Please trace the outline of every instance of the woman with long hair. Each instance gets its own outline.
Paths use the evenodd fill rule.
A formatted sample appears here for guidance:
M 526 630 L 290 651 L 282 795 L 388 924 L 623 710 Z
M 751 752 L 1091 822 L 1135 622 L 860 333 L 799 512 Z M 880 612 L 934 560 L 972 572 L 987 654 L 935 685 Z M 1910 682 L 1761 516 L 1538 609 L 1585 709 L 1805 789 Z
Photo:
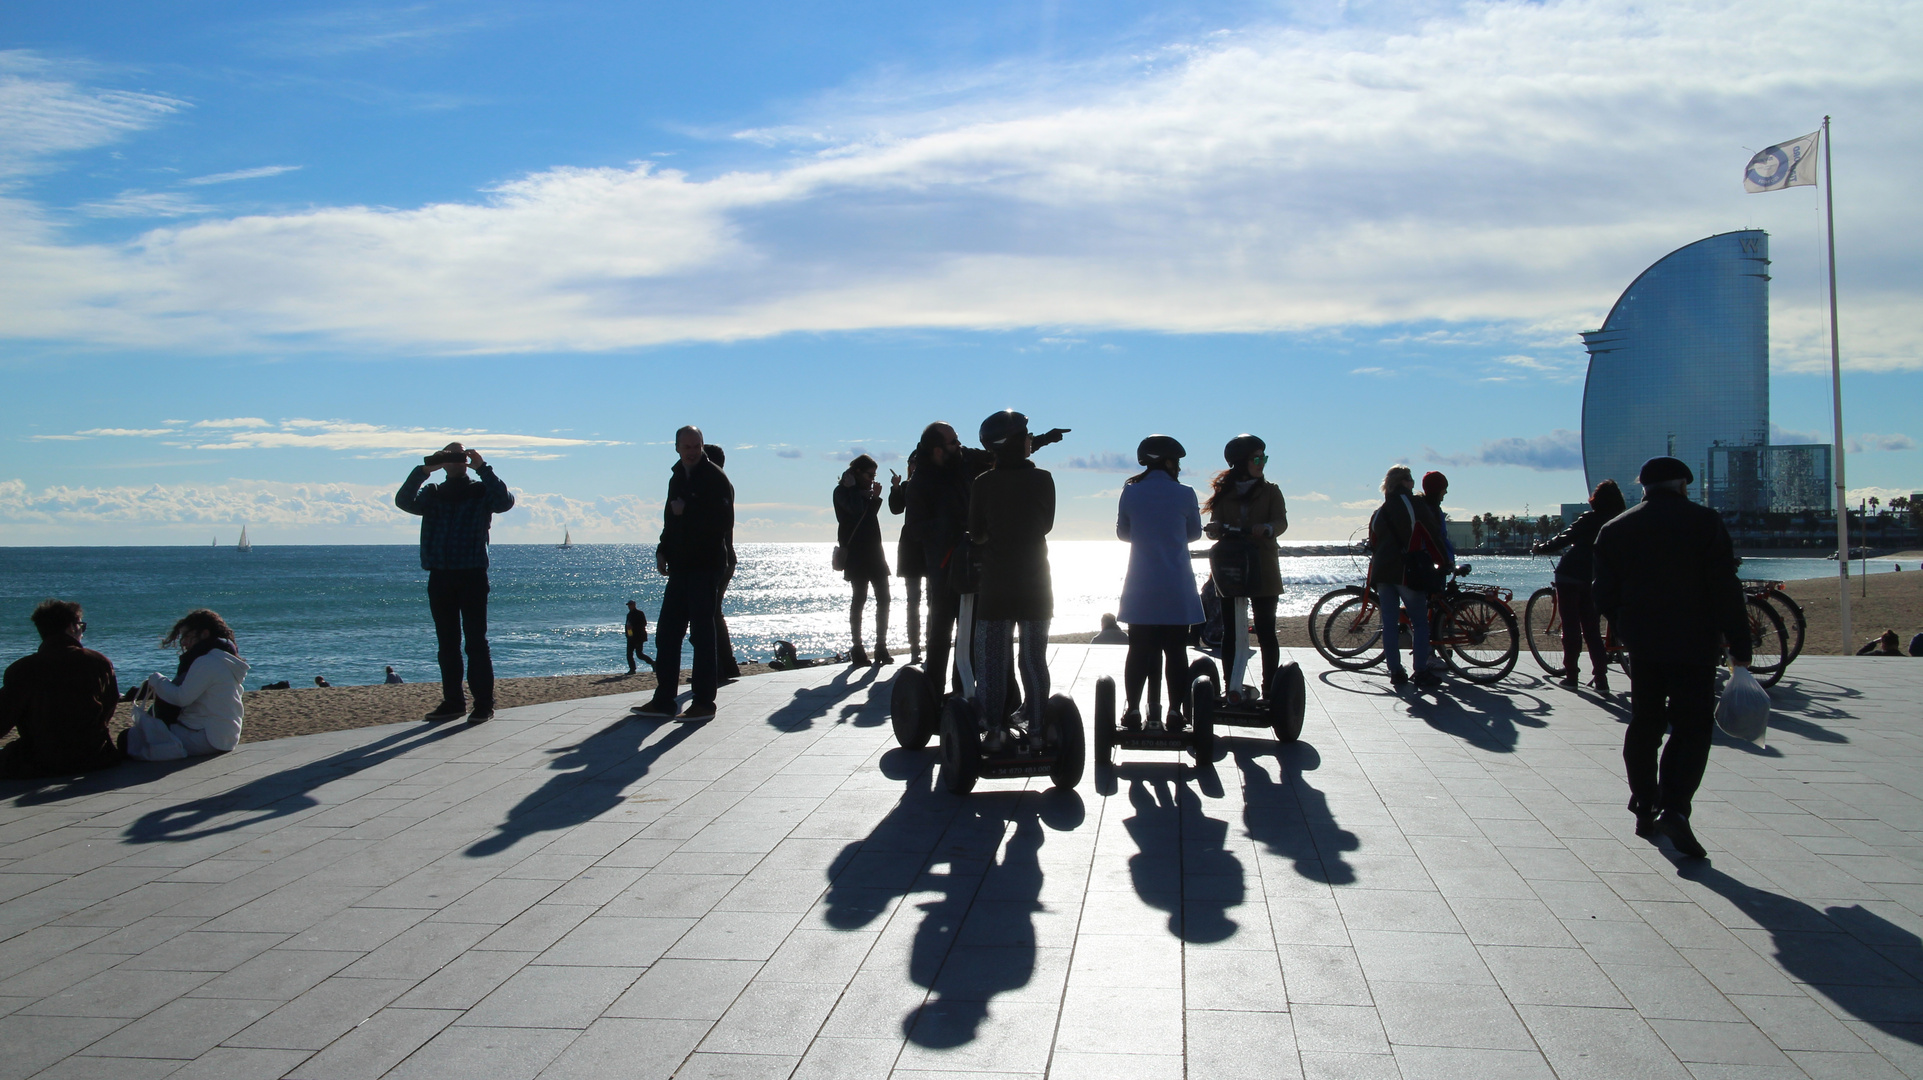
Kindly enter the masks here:
M 903 579 L 907 613 L 906 628 L 911 654 L 910 663 L 918 665 L 922 663 L 921 606 L 924 579 L 929 575 L 924 545 L 927 531 L 925 501 L 911 499 L 922 452 L 919 447 L 909 454 L 906 463 L 907 478 L 892 471 L 888 502 L 890 513 L 903 516 L 897 547 L 896 573 Z
M 250 667 L 238 654 L 235 633 L 215 611 L 196 608 L 175 623 L 160 645 L 177 648 L 180 655 L 175 676 L 171 679 L 156 671 L 144 683 L 156 699 L 150 721 L 142 722 L 129 732 L 127 750 L 133 756 L 154 761 L 231 751 L 240 741 L 243 718 L 243 680 Z
M 1142 727 L 1141 697 L 1159 659 L 1165 667 L 1170 700 L 1169 725 L 1175 727 L 1185 672 L 1188 627 L 1204 619 L 1187 546 L 1204 535 L 1196 492 L 1178 481 L 1185 448 L 1171 436 L 1153 434 L 1138 445 L 1138 462 L 1145 471 L 1128 479 L 1119 499 L 1117 537 L 1130 544 L 1129 564 L 1116 618 L 1129 624 L 1125 681 L 1127 705 L 1121 724 L 1132 731 Z M 1155 701 L 1150 701 L 1150 716 L 1156 715 Z
M 1220 541 L 1227 526 L 1237 527 L 1253 546 L 1249 577 L 1245 590 L 1261 652 L 1263 688 L 1267 687 L 1280 662 L 1275 622 L 1278 598 L 1283 592 L 1277 538 L 1288 529 L 1286 502 L 1277 485 L 1265 479 L 1266 445 L 1259 437 L 1245 433 L 1230 440 L 1223 449 L 1227 468 L 1213 477 L 1211 494 L 1201 509 L 1209 514 L 1208 536 Z M 1240 703 L 1245 695 L 1242 679 L 1248 658 L 1247 639 L 1242 627 L 1225 625 L 1224 646 L 1229 667 L 1224 698 L 1230 703 Z M 1232 622 L 1235 605 L 1225 602 L 1224 619 Z
M 1539 555 L 1567 549 L 1555 568 L 1554 581 L 1562 624 L 1564 663 L 1560 683 L 1573 688 L 1578 684 L 1578 666 L 1585 641 L 1588 646 L 1593 671 L 1591 686 L 1604 696 L 1612 693 L 1607 678 L 1607 654 L 1592 586 L 1595 541 L 1603 525 L 1626 510 L 1626 501 L 1616 480 L 1606 479 L 1597 484 L 1588 501 L 1590 507 L 1557 536 L 1534 545 L 1532 550 Z
M 869 590 L 873 586 L 876 604 L 876 633 L 873 663 L 880 666 L 894 662 L 885 645 L 890 601 L 888 580 L 889 572 L 884 553 L 878 517 L 882 499 L 876 476 L 878 466 L 874 458 L 864 453 L 852 459 L 832 495 L 838 523 L 838 540 L 843 560 L 844 578 L 854 586 L 849 618 L 852 641 L 850 660 L 858 666 L 871 662 L 862 645 L 862 620 Z

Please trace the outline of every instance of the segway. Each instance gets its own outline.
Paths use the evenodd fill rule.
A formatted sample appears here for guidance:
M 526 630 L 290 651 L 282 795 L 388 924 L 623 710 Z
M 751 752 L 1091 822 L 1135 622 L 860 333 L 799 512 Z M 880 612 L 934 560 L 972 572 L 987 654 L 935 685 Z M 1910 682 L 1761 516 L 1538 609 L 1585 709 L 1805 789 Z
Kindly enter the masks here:
M 1222 657 L 1229 666 L 1227 683 L 1241 700 L 1230 702 L 1217 679 L 1215 666 L 1210 660 L 1198 660 L 1190 667 L 1192 705 L 1196 725 L 1271 728 L 1277 741 L 1286 744 L 1298 741 L 1303 727 L 1306 701 L 1306 684 L 1298 662 L 1281 662 L 1258 693 L 1243 685 L 1243 674 L 1253 649 L 1249 640 L 1250 601 L 1246 594 L 1251 573 L 1246 560 L 1231 553 L 1219 558 L 1212 552 L 1211 576 L 1222 599 Z M 1247 535 L 1243 529 L 1225 525 L 1220 527 L 1224 538 L 1240 538 Z
M 1113 677 L 1103 676 L 1096 681 L 1094 735 L 1096 763 L 1112 766 L 1115 748 L 1143 750 L 1173 750 L 1190 752 L 1198 764 L 1212 760 L 1214 747 L 1213 727 L 1207 716 L 1195 709 L 1193 698 L 1183 711 L 1171 707 L 1166 725 L 1151 719 L 1146 723 L 1131 727 L 1118 724 L 1116 686 Z M 1189 721 L 1178 716 L 1195 718 Z
M 1048 775 L 1056 788 L 1072 789 L 1080 782 L 1085 766 L 1084 724 L 1077 704 L 1067 695 L 1055 694 L 1044 703 L 1041 731 L 1026 731 L 1007 724 L 999 747 L 990 751 L 974 701 L 975 676 L 971 657 L 975 596 L 967 593 L 961 597 L 955 656 L 961 691 L 947 694 L 939 703 L 940 779 L 947 791 L 961 796 L 972 791 L 978 780 Z M 895 692 L 910 720 L 895 718 L 897 739 L 906 747 L 903 730 L 933 712 L 926 698 L 914 698 L 923 690 L 898 686 Z M 913 727 L 914 731 L 926 744 L 925 728 Z M 928 687 L 927 676 L 917 672 L 920 686 Z

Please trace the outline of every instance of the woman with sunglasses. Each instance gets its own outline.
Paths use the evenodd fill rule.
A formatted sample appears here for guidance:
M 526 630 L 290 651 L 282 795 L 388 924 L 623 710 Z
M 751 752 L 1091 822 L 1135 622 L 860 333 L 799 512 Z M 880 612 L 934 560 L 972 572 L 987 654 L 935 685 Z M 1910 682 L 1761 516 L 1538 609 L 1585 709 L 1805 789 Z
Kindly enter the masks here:
M 1277 486 L 1263 478 L 1267 459 L 1265 442 L 1252 434 L 1242 434 L 1227 442 L 1223 453 L 1228 467 L 1214 477 L 1211 495 L 1202 508 L 1211 520 L 1205 531 L 1212 540 L 1225 536 L 1224 526 L 1237 528 L 1253 542 L 1254 554 L 1247 589 L 1253 623 L 1262 658 L 1262 684 L 1265 688 L 1280 662 L 1275 622 L 1277 601 L 1283 590 L 1276 539 L 1288 528 L 1285 499 Z M 1246 638 L 1239 627 L 1230 627 L 1223 641 L 1230 667 L 1225 701 L 1237 705 L 1245 696 L 1240 680 L 1246 662 L 1244 654 Z M 1235 606 L 1224 604 L 1225 620 Z

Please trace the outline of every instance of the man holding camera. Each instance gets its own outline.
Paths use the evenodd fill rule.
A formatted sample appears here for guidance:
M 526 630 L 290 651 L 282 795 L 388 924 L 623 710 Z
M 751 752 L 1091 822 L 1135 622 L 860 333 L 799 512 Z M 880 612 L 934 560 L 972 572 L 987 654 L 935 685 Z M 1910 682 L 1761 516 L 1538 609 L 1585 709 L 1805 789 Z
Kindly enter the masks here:
M 657 549 L 657 567 L 668 579 L 657 621 L 657 688 L 651 701 L 632 710 L 643 716 L 674 717 L 684 632 L 692 643 L 691 701 L 679 720 L 704 720 L 714 717 L 717 682 L 716 620 L 719 591 L 732 566 L 732 533 L 734 522 L 734 489 L 722 469 L 707 456 L 701 430 L 687 425 L 676 432 L 675 445 L 679 460 L 672 470 L 664 513 L 664 526 Z
M 429 722 L 447 721 L 467 712 L 463 690 L 462 648 L 465 643 L 468 685 L 473 691 L 474 707 L 467 720 L 472 725 L 492 719 L 494 711 L 494 678 L 486 632 L 488 541 L 492 515 L 510 510 L 516 499 L 478 453 L 454 441 L 413 470 L 395 497 L 396 505 L 405 512 L 421 516 L 420 553 L 422 568 L 429 572 L 428 598 L 435 626 L 444 700 L 424 718 Z M 435 485 L 424 482 L 436 470 L 444 470 L 444 479 Z M 469 477 L 470 467 L 479 479 Z

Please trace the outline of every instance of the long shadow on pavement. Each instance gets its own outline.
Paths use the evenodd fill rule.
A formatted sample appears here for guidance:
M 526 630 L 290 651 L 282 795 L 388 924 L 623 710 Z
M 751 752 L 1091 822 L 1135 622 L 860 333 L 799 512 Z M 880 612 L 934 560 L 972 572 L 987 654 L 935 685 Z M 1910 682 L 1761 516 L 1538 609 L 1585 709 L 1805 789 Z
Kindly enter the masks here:
M 317 806 L 320 802 L 305 793 L 423 746 L 468 730 L 465 725 L 443 725 L 424 732 L 412 727 L 357 747 L 271 775 L 254 779 L 228 792 L 150 811 L 129 825 L 124 836 L 129 843 L 176 842 L 200 838 L 255 825 Z M 247 817 L 214 823 L 227 815 L 250 812 Z
M 848 722 L 852 718 L 856 726 L 878 726 L 886 720 L 886 697 L 880 688 L 892 685 L 892 680 L 886 683 L 877 678 L 880 668 L 869 666 L 850 667 L 835 675 L 826 685 L 800 688 L 793 691 L 793 700 L 770 714 L 765 722 L 782 731 L 807 730 L 816 720 L 826 717 L 834 707 L 865 688 L 869 694 L 860 704 L 842 707 L 839 722 Z M 877 700 L 882 705 L 879 718 L 870 715 Z
M 833 862 L 825 919 L 834 929 L 861 930 L 889 912 L 897 899 L 915 891 L 939 894 L 917 905 L 921 913 L 909 961 L 909 978 L 932 993 L 900 1021 L 904 1038 L 924 1047 L 951 1048 L 973 1042 L 995 996 L 1027 985 L 1034 976 L 1037 942 L 1033 916 L 1040 909 L 1044 875 L 1039 857 L 1048 830 L 1067 831 L 1080 826 L 1086 811 L 1073 791 L 983 791 L 960 799 L 940 789 L 926 757 L 923 768 L 909 779 L 902 799 L 865 839 L 848 844 Z
M 1167 926 L 1170 933 L 1186 942 L 1211 943 L 1227 940 L 1241 928 L 1226 912 L 1246 899 L 1246 882 L 1242 862 L 1226 849 L 1228 822 L 1209 817 L 1188 773 L 1201 770 L 1146 763 L 1129 763 L 1117 767 L 1118 775 L 1128 780 L 1128 798 L 1135 813 L 1121 822 L 1139 850 L 1129 858 L 1130 879 L 1137 895 L 1150 906 L 1168 912 Z
M 83 797 L 152 782 L 204 762 L 207 758 L 189 758 L 166 762 L 143 762 L 128 760 L 107 768 L 87 772 L 0 781 L 0 801 L 21 807 L 45 805 L 68 799 Z
M 1355 869 L 1342 858 L 1344 853 L 1359 850 L 1361 844 L 1355 834 L 1340 827 L 1330 810 L 1326 795 L 1308 783 L 1304 774 L 1320 767 L 1320 754 L 1311 743 L 1299 742 L 1280 746 L 1275 756 L 1279 767 L 1279 780 L 1271 778 L 1256 754 L 1236 750 L 1235 759 L 1243 780 L 1244 825 L 1248 835 L 1274 853 L 1291 860 L 1297 873 L 1306 879 L 1332 885 L 1350 885 L 1356 881 Z
M 576 744 L 547 751 L 555 756 L 549 767 L 558 773 L 512 808 L 495 833 L 471 844 L 464 852 L 472 858 L 498 854 L 533 833 L 566 829 L 594 819 L 620 806 L 624 790 L 649 772 L 655 762 L 702 727 L 705 722 L 646 721 L 623 717 Z M 665 726 L 673 726 L 669 734 L 649 745 L 646 738 Z
M 1817 908 L 1807 903 L 1747 885 L 1702 861 L 1679 863 L 1678 875 L 1722 895 L 1772 936 L 1776 961 L 1795 979 L 1805 983 L 1852 1016 L 1906 1042 L 1923 1044 L 1923 938 L 1858 905 Z
M 1496 753 L 1513 753 L 1520 741 L 1518 726 L 1538 728 L 1547 726 L 1541 715 L 1552 711 L 1548 702 L 1534 696 L 1515 693 L 1498 693 L 1479 685 L 1453 679 L 1443 689 L 1412 699 L 1410 712 L 1437 730 L 1457 737 L 1477 748 Z M 1533 703 L 1529 708 L 1519 707 L 1515 699 L 1520 696 Z

